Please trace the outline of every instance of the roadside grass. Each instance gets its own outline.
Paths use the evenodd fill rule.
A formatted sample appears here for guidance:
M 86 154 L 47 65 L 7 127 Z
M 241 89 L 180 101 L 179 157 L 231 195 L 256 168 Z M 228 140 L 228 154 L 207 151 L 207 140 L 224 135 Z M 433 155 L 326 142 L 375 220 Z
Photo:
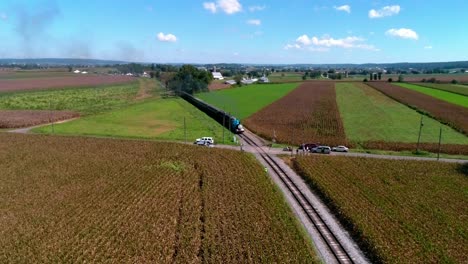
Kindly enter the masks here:
M 418 85 L 406 83 L 397 83 L 395 82 L 396 85 L 422 93 L 433 97 L 453 104 L 462 106 L 468 108 L 468 96 L 461 95 L 446 91 L 442 91 L 442 90 L 425 87 Z
M 33 91 L 10 92 L 0 93 L 0 109 L 15 110 L 68 110 L 77 111 L 84 115 L 94 114 L 120 108 L 133 102 L 139 90 L 139 82 L 131 82 L 133 83 L 107 85 L 83 88 L 71 87 L 60 89 Z
M 216 144 L 223 143 L 223 129 L 224 131 L 224 144 L 235 144 L 232 139 L 231 133 L 198 109 L 188 103 L 184 100 L 176 98 L 170 99 L 155 99 L 132 105 L 121 109 L 86 117 L 62 124 L 55 124 L 53 129 L 51 125 L 33 129 L 32 132 L 43 133 L 51 133 L 67 135 L 83 135 L 109 137 L 115 137 L 168 140 L 181 141 L 185 141 L 184 124 L 185 117 L 187 142 L 193 142 L 197 138 L 205 136 L 209 136 L 214 137 Z
M 286 84 L 256 84 L 235 88 L 197 94 L 196 96 L 204 101 L 228 112 L 240 119 L 243 120 L 264 107 L 284 96 L 297 87 L 298 87 L 299 83 L 290 83 Z
M 434 153 L 425 151 L 421 151 L 417 154 L 413 151 L 395 151 L 385 150 L 361 149 L 357 148 L 355 149 L 350 149 L 350 153 L 363 153 L 380 155 L 401 156 L 417 157 L 432 158 L 436 159 L 437 157 L 437 153 Z M 468 162 L 468 156 L 464 155 L 454 155 L 442 153 L 440 153 L 439 157 L 445 159 L 454 159 L 467 160 Z
M 359 83 L 336 83 L 336 88 L 337 100 L 341 117 L 343 121 L 346 135 L 348 139 L 355 142 L 374 141 L 380 140 L 390 142 L 417 142 L 420 124 L 421 115 L 415 111 L 395 101 L 372 88 Z M 424 117 L 421 138 L 421 142 L 438 142 L 440 126 L 443 130 L 442 139 L 442 144 L 468 144 L 468 138 L 449 127 L 444 125 L 437 121 L 428 117 Z

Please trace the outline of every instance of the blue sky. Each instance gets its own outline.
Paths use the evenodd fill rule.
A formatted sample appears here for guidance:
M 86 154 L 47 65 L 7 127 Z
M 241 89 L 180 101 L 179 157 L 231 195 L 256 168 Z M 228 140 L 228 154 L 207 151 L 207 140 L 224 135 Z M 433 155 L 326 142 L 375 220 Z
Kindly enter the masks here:
M 161 63 L 173 62 L 194 63 L 345 63 L 421 62 L 468 60 L 468 21 L 466 17 L 468 1 L 378 0 L 374 1 L 288 0 L 173 0 L 169 1 L 151 0 L 118 1 L 110 0 L 82 0 L 78 1 L 60 0 L 1 0 L 0 5 L 0 58 L 41 58 L 48 57 L 71 58 L 92 58 Z

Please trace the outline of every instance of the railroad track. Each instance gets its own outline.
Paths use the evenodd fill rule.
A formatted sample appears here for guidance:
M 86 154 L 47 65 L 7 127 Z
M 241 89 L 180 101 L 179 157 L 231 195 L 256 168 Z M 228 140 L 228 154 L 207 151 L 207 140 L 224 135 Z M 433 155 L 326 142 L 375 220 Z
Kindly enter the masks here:
M 260 156 L 279 178 L 287 188 L 293 197 L 301 207 L 304 213 L 315 228 L 328 248 L 332 256 L 336 259 L 337 263 L 355 263 L 355 262 L 347 251 L 343 246 L 326 222 L 308 199 L 290 177 L 281 167 L 262 147 L 246 134 L 241 134 L 240 136 L 244 141 L 247 144 L 257 149 Z

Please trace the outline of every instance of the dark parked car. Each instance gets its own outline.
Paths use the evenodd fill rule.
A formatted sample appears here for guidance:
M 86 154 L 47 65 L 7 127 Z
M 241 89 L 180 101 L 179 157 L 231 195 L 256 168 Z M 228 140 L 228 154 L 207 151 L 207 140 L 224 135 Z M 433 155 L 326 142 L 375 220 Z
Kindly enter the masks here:
M 299 146 L 298 150 L 310 151 L 314 148 L 319 146 L 318 144 L 314 143 L 304 143 Z

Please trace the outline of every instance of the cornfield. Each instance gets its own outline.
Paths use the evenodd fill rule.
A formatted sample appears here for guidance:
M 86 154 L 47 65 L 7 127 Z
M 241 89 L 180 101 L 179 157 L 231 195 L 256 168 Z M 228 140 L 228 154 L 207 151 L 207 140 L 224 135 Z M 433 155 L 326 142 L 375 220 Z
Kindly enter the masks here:
M 466 224 L 468 220 L 467 198 L 468 180 L 459 170 L 459 165 L 429 161 L 413 161 L 331 156 L 329 157 L 315 155 L 299 157 L 294 160 L 294 166 L 310 185 L 321 194 L 363 248 L 369 252 L 375 262 L 394 263 L 465 263 L 468 257 L 468 229 Z
M 0 263 L 69 263 L 73 262 L 142 263 L 244 263 L 248 262 L 279 263 L 304 263 L 317 262 L 310 242 L 299 228 L 297 222 L 276 187 L 251 155 L 233 151 L 169 143 L 67 137 L 3 134 L 0 138 Z

